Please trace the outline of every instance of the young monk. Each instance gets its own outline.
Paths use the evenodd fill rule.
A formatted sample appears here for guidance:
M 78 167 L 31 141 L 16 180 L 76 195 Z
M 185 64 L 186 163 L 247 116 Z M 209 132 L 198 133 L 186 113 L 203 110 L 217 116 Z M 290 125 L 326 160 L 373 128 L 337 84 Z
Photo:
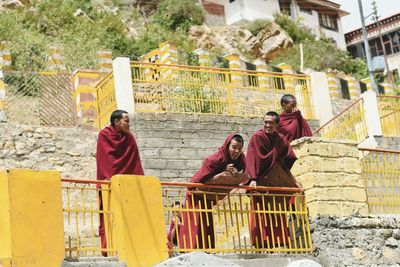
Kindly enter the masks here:
M 193 189 L 189 189 L 186 195 L 184 209 L 191 209 L 182 213 L 182 218 L 179 236 L 179 247 L 182 249 L 204 249 L 215 248 L 215 242 L 212 212 L 205 211 L 201 212 L 195 210 L 202 209 L 210 209 L 217 204 L 218 199 L 207 198 L 204 194 L 198 193 Z M 218 175 L 224 172 L 228 172 L 233 176 L 244 175 L 240 173 L 245 170 L 245 156 L 242 152 L 244 142 L 242 137 L 237 134 L 232 134 L 227 137 L 224 143 L 217 152 L 209 156 L 205 159 L 201 168 L 192 178 L 190 182 L 195 183 L 204 183 Z
M 296 139 L 298 139 L 304 136 L 312 136 L 312 132 L 310 127 L 306 121 L 301 114 L 300 110 L 297 109 L 297 102 L 295 96 L 288 94 L 284 94 L 281 99 L 281 104 L 283 111 L 280 116 L 280 122 L 277 127 L 277 131 L 286 137 L 290 144 L 290 142 Z
M 123 110 L 116 110 L 111 114 L 110 121 L 110 125 L 101 130 L 98 135 L 96 159 L 97 167 L 97 180 L 110 180 L 113 175 L 122 174 L 129 174 L 144 175 L 140 157 L 136 141 L 133 135 L 130 131 L 130 119 L 128 113 Z M 101 248 L 106 250 L 107 246 L 105 231 L 104 219 L 103 214 L 100 214 L 99 234 L 101 238 Z M 102 210 L 102 201 L 101 192 L 99 192 L 99 200 L 100 210 Z M 107 252 L 102 251 L 103 256 L 107 256 Z
M 250 186 L 263 185 L 265 182 L 265 178 L 270 172 L 273 166 L 278 162 L 289 170 L 297 159 L 286 138 L 277 132 L 276 128 L 279 122 L 279 115 L 275 112 L 269 111 L 264 117 L 264 127 L 253 134 L 249 143 L 246 155 L 246 172 L 251 178 Z M 250 233 L 253 246 L 257 248 L 264 249 L 270 247 L 279 246 L 288 243 L 288 229 L 285 214 L 279 215 L 274 214 L 270 215 L 261 212 L 269 209 L 267 203 L 270 203 L 272 209 L 274 209 L 271 196 L 264 196 L 255 195 L 251 196 L 252 210 L 256 211 L 250 215 Z
M 172 212 L 172 217 L 170 223 L 170 228 L 167 237 L 168 242 L 168 246 L 169 248 L 173 248 L 177 244 L 177 240 L 179 232 L 181 225 L 181 216 L 182 218 L 181 212 L 178 211 L 182 208 L 182 204 L 178 201 L 174 203 L 172 207 L 176 209 L 176 210 Z

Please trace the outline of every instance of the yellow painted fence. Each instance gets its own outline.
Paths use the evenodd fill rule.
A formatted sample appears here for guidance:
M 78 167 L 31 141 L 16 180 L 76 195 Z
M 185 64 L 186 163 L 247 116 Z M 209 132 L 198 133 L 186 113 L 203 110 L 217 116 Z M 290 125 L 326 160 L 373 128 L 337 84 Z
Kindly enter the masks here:
M 309 76 L 305 75 L 268 72 L 252 71 L 180 65 L 146 63 L 142 62 L 131 62 L 133 86 L 136 112 L 166 112 L 208 114 L 218 114 L 238 116 L 258 117 L 268 111 L 272 110 L 280 112 L 281 108 L 280 101 L 281 96 L 288 93 L 296 96 L 299 107 L 307 119 L 315 119 L 310 93 Z
M 360 149 L 364 158 L 361 159 L 362 175 L 366 189 L 369 211 L 373 214 L 400 214 L 400 151 L 377 149 Z
M 364 140 L 368 135 L 364 114 L 364 106 L 363 99 L 361 98 L 352 103 L 352 104 L 337 115 L 314 132 L 313 135 L 317 135 L 325 138 L 332 139 L 336 139 L 351 140 L 360 142 Z
M 294 188 L 255 187 L 215 186 L 184 183 L 162 182 L 164 203 L 165 221 L 168 232 L 170 253 L 181 252 L 200 251 L 225 254 L 284 253 L 311 253 L 313 249 L 310 231 L 308 212 L 305 198 L 300 189 Z M 193 189 L 188 192 L 187 187 Z
M 400 96 L 387 96 L 380 95 L 378 98 L 378 103 L 381 122 L 382 130 L 384 136 L 400 136 Z

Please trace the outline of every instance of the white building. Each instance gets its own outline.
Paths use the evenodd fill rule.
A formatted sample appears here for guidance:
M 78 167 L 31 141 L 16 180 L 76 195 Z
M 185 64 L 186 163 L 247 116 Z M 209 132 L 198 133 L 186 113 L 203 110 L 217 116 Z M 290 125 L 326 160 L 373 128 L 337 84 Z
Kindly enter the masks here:
M 317 37 L 324 35 L 333 39 L 341 49 L 346 49 L 346 44 L 341 21 L 341 17 L 350 14 L 340 9 L 340 5 L 327 0 L 201 0 L 209 16 L 213 16 L 215 18 L 211 21 L 217 21 L 215 17 L 224 17 L 225 25 L 230 25 L 240 23 L 244 21 L 252 21 L 258 19 L 269 19 L 273 20 L 273 14 L 276 12 L 286 12 L 294 19 L 301 18 L 303 24 L 311 29 Z

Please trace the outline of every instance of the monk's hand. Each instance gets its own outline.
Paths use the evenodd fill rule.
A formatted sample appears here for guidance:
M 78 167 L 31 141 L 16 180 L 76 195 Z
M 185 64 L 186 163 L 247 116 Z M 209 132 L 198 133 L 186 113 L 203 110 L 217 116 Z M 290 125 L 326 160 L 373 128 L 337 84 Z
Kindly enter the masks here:
M 257 181 L 256 180 L 252 180 L 249 185 L 250 186 L 255 186 L 253 187 L 257 186 Z
M 238 171 L 234 166 L 233 164 L 228 164 L 226 168 L 226 171 L 230 172 L 233 176 L 237 176 L 235 175 L 239 172 Z
M 296 107 L 292 108 L 292 112 L 296 112 L 298 109 L 299 108 Z

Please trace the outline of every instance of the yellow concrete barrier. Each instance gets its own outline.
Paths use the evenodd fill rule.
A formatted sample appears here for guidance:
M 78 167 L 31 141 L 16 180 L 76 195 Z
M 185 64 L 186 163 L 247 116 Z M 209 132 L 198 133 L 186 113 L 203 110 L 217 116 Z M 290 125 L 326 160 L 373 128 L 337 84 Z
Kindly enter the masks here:
M 128 267 L 143 267 L 152 266 L 168 258 L 167 240 L 163 214 L 163 207 L 161 187 L 159 179 L 155 177 L 126 175 L 118 175 L 111 178 L 111 208 L 114 214 L 113 226 L 115 247 L 116 248 L 119 260 L 123 260 L 127 263 Z
M 0 171 L 0 262 L 3 266 L 34 267 L 46 267 L 61 266 L 64 256 L 64 244 L 61 190 L 61 178 L 59 173 L 54 171 L 10 170 L 8 171 Z

